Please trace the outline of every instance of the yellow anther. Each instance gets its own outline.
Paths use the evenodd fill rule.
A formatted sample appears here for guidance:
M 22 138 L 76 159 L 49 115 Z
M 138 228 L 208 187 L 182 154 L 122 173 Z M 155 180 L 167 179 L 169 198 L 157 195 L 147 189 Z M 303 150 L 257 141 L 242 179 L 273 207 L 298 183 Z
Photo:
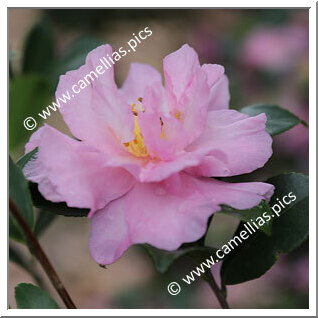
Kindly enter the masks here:
M 129 142 L 125 143 L 124 144 L 128 151 L 134 155 L 138 157 L 146 157 L 149 155 L 146 146 L 145 146 L 143 137 L 141 133 L 140 127 L 138 121 L 138 113 L 135 107 L 137 105 L 133 103 L 132 108 L 132 109 L 134 117 L 134 131 L 135 139 Z M 141 98 L 138 98 L 138 107 L 140 111 L 144 111 L 144 110 L 140 104 L 142 100 Z
M 138 113 L 135 107 L 136 106 L 135 102 L 133 105 L 132 103 L 132 111 L 134 116 L 137 116 L 138 114 Z
M 181 114 L 179 110 L 177 110 L 174 115 L 175 118 L 179 120 L 180 120 L 181 116 Z
M 142 97 L 140 97 L 137 99 L 137 103 L 139 111 L 140 111 L 144 112 L 145 110 L 142 105 L 142 99 L 143 101 Z
M 161 138 L 164 139 L 165 137 L 164 124 L 162 119 L 160 116 L 161 128 Z

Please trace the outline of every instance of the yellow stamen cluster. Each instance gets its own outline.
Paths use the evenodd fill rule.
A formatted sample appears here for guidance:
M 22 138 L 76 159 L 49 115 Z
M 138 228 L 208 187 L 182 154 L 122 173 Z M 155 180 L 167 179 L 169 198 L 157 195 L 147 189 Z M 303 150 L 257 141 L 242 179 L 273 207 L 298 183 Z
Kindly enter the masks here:
M 130 153 L 138 157 L 147 157 L 149 154 L 145 145 L 143 137 L 141 133 L 140 127 L 138 121 L 138 113 L 136 109 L 136 105 L 135 102 L 132 106 L 132 108 L 134 119 L 134 133 L 135 137 L 134 140 L 130 141 L 131 142 L 124 143 L 124 145 Z M 140 111 L 144 111 L 144 110 L 141 104 L 142 100 L 142 98 L 138 98 L 137 101 L 137 105 Z
M 142 99 L 140 96 L 137 100 L 137 103 L 132 104 L 132 110 L 134 118 L 134 134 L 135 138 L 129 142 L 123 144 L 127 149 L 130 153 L 138 157 L 148 157 L 149 155 L 148 151 L 144 143 L 144 141 L 138 121 L 138 112 L 136 108 L 136 105 L 140 111 L 144 112 L 145 111 L 142 105 Z M 161 118 L 160 117 L 161 125 L 161 138 L 164 139 L 165 137 L 164 124 Z M 178 110 L 174 113 L 174 117 L 180 120 L 181 116 L 181 114 L 179 110 Z

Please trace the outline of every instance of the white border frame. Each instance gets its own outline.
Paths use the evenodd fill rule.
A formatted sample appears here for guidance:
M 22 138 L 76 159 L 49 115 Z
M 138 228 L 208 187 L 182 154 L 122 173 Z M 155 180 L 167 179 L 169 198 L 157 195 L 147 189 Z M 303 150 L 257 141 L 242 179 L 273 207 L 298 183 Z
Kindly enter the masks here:
M 259 2 L 242 0 L 239 8 L 309 8 L 309 26 L 310 34 L 309 59 L 310 63 L 309 74 L 309 103 L 310 117 L 309 121 L 310 143 L 309 157 L 310 183 L 310 222 L 309 253 L 310 257 L 309 268 L 310 281 L 309 288 L 309 309 L 232 309 L 228 310 L 218 309 L 122 309 L 80 309 L 72 310 L 66 309 L 52 310 L 39 310 L 7 309 L 7 284 L 2 283 L 0 289 L 0 316 L 119 316 L 195 316 L 281 316 L 316 316 L 316 199 L 316 82 L 316 1 L 290 1 L 271 0 Z M 133 6 L 143 8 L 159 7 L 176 8 L 180 6 L 194 8 L 193 2 L 187 1 L 165 0 L 148 2 L 140 0 L 131 1 L 125 0 L 112 6 L 104 1 L 90 0 L 87 5 L 80 8 L 102 8 L 121 7 L 125 8 Z M 7 159 L 2 155 L 1 164 L 3 175 L 7 175 L 7 180 L 1 179 L 1 202 L 6 202 L 6 206 L 2 210 L 0 249 L 1 255 L 7 255 L 8 249 L 8 232 L 7 223 L 8 199 L 8 187 L 7 182 L 8 178 Z M 7 149 L 7 141 L 8 125 L 7 118 L 8 114 L 4 105 L 8 103 L 7 58 L 8 46 L 6 50 L 0 50 L 2 75 L 1 96 L 7 96 L 0 110 L 2 121 L 0 128 L 2 149 Z M 27 2 L 20 0 L 5 1 L 2 5 L 0 13 L 1 33 L 3 41 L 7 38 L 8 26 L 8 8 L 21 7 L 35 7 L 43 7 L 43 1 L 37 0 L 31 0 Z M 217 8 L 236 8 L 237 1 L 224 0 L 216 2 L 195 0 L 196 8 Z M 63 0 L 47 0 L 44 5 L 51 8 L 60 7 L 69 8 L 79 6 L 79 1 Z M 1 282 L 7 282 L 8 262 L 3 260 L 0 268 Z

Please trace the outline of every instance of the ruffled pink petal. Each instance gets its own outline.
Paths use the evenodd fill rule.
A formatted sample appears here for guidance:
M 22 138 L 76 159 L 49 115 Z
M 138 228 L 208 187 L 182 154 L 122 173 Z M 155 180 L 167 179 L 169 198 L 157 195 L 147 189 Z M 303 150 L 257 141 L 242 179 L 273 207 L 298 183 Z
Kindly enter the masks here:
M 180 120 L 182 124 L 183 129 L 188 133 L 188 141 L 191 142 L 193 141 L 204 131 L 206 124 L 208 110 L 207 105 L 208 107 L 209 88 L 207 84 L 207 80 L 205 72 L 201 69 L 196 72 L 191 83 L 180 100 L 181 117 Z
M 168 161 L 164 161 L 160 160 L 156 161 L 154 160 L 150 161 L 145 165 L 142 168 L 137 178 L 138 181 L 143 182 L 159 182 L 167 178 L 176 173 L 180 172 L 185 169 L 190 167 L 194 167 L 198 165 L 202 161 L 203 155 L 202 153 L 188 152 L 182 152 L 175 157 L 174 160 Z
M 159 183 L 138 183 L 124 196 L 112 202 L 103 209 L 96 212 L 92 218 L 91 232 L 89 245 L 92 257 L 98 264 L 110 264 L 117 260 L 131 244 L 147 243 L 161 249 L 170 250 L 176 250 L 182 243 L 196 241 L 205 233 L 208 219 L 211 214 L 220 209 L 219 204 L 226 204 L 239 209 L 246 209 L 255 206 L 263 199 L 269 199 L 273 192 L 273 186 L 268 184 L 255 182 L 251 183 L 230 184 L 211 179 L 200 179 L 184 174 L 174 177 L 170 184 L 169 180 Z
M 108 158 L 105 161 L 105 165 L 108 167 L 120 167 L 125 169 L 131 173 L 137 181 L 142 182 L 159 182 L 169 177 L 174 174 L 179 172 L 187 168 L 196 166 L 202 161 L 205 154 L 205 151 L 191 152 L 186 152 L 184 151 L 177 154 L 173 160 L 169 160 L 165 161 L 158 159 L 142 158 L 134 157 L 132 154 L 131 157 L 119 156 L 114 156 L 114 158 Z
M 64 119 L 74 136 L 100 149 L 105 149 L 110 144 L 125 142 L 134 138 L 133 131 L 133 118 L 131 115 L 131 106 L 126 102 L 122 93 L 118 90 L 114 81 L 114 66 L 106 68 L 102 65 L 108 57 L 112 55 L 112 48 L 108 45 L 104 45 L 95 49 L 88 54 L 85 64 L 77 70 L 68 72 L 60 77 L 56 93 L 56 98 L 62 97 L 68 91 L 72 97 L 65 105 L 60 101 L 61 106 L 60 111 Z M 74 93 L 72 89 L 76 85 L 75 90 L 80 92 L 78 94 Z M 82 84 L 83 89 L 79 90 Z
M 188 172 L 198 175 L 210 177 L 220 177 L 237 175 L 251 172 L 265 164 L 272 154 L 272 140 L 270 136 L 266 131 L 266 114 L 261 114 L 254 117 L 250 117 L 233 110 L 222 110 L 209 112 L 207 126 L 203 134 L 192 144 L 185 150 L 190 151 L 200 151 L 209 150 L 206 155 L 201 164 L 196 167 L 189 169 Z
M 224 75 L 224 67 L 220 65 L 216 64 L 203 64 L 202 67 L 205 72 L 206 72 L 208 84 L 210 88 L 214 85 L 215 85 L 218 80 Z
M 204 64 L 202 67 L 205 72 L 206 72 L 207 76 L 208 84 L 210 89 L 209 93 L 208 110 L 216 110 L 227 109 L 229 106 L 230 96 L 229 89 L 229 85 L 228 78 L 224 74 L 224 70 L 223 66 L 215 64 Z
M 178 50 L 170 54 L 164 58 L 163 63 L 165 82 L 170 101 L 173 104 L 177 104 L 191 82 L 194 75 L 200 68 L 199 60 L 197 54 L 194 49 L 189 46 L 190 45 L 185 44 Z
M 23 170 L 24 175 L 26 179 L 36 184 L 37 182 L 39 191 L 43 194 L 45 193 L 45 198 L 50 201 L 55 202 L 64 202 L 63 196 L 57 191 L 57 187 L 48 179 L 45 169 L 40 160 L 38 160 L 38 154 L 36 154 L 26 165 Z M 35 133 L 33 133 L 29 141 L 25 147 L 25 152 L 27 153 L 39 146 L 40 141 L 42 137 L 42 133 L 47 127 L 45 126 L 40 127 Z
M 128 75 L 121 89 L 130 104 L 136 103 L 139 97 L 144 97 L 145 91 L 147 87 L 151 87 L 155 86 L 159 87 L 163 89 L 162 85 L 162 81 L 160 73 L 155 69 L 149 65 L 140 63 L 131 63 Z
M 203 68 L 200 66 L 197 54 L 192 48 L 187 45 L 183 45 L 179 50 L 165 57 L 163 63 L 166 86 L 166 96 L 170 111 L 171 116 L 178 118 L 180 124 L 170 123 L 166 123 L 166 130 L 168 138 L 171 136 L 176 136 L 176 129 L 182 136 L 182 140 L 179 147 L 183 148 L 194 140 L 203 132 L 206 122 L 208 101 L 210 89 L 208 85 L 207 75 Z
M 38 152 L 37 159 L 25 167 L 24 172 L 28 180 L 39 183 L 39 190 L 46 199 L 56 202 L 65 201 L 69 207 L 90 208 L 92 212 L 103 207 L 111 201 L 123 195 L 132 187 L 135 182 L 134 178 L 128 172 L 121 168 L 111 168 L 105 166 L 105 161 L 104 154 L 96 150 L 66 136 L 46 124 L 41 130 L 38 142 L 28 145 L 28 149 L 34 147 L 38 147 Z

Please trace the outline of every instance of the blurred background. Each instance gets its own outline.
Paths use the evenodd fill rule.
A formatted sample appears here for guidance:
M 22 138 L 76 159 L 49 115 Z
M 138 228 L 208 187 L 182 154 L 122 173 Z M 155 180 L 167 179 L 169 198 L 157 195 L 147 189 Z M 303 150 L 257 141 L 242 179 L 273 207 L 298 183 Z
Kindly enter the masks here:
M 82 65 L 88 52 L 103 43 L 109 43 L 115 49 L 125 45 L 132 35 L 148 26 L 154 33 L 137 47 L 136 52 L 129 54 L 116 63 L 115 69 L 117 85 L 122 85 L 131 62 L 149 63 L 162 73 L 162 59 L 186 42 L 197 51 L 201 63 L 215 63 L 223 65 L 229 78 L 231 97 L 230 107 L 236 109 L 252 104 L 263 103 L 276 104 L 291 111 L 308 122 L 308 10 L 294 9 L 236 9 L 186 9 L 182 10 L 124 9 L 50 9 L 9 9 L 9 104 L 9 148 L 11 157 L 16 161 L 24 152 L 24 146 L 31 133 L 21 125 L 26 117 L 34 116 L 54 100 L 54 94 L 59 76 Z M 105 269 L 99 267 L 90 257 L 88 247 L 89 219 L 57 216 L 41 236 L 40 241 L 78 308 L 219 308 L 214 295 L 205 283 L 198 280 L 175 297 L 166 292 L 167 283 L 180 279 L 194 267 L 185 260 L 179 260 L 165 275 L 156 273 L 149 255 L 138 245 L 129 249 L 119 261 Z M 228 286 L 228 300 L 231 308 L 308 308 L 308 241 L 290 255 L 280 255 L 277 263 L 262 278 L 239 285 Z M 248 176 L 242 176 L 240 180 L 263 180 L 283 172 L 294 171 L 308 174 L 309 135 L 306 127 L 299 125 L 273 139 L 274 154 L 265 167 Z M 16 307 L 13 295 L 15 285 L 24 281 L 40 284 L 51 293 L 59 303 L 59 298 L 51 287 L 40 267 L 32 260 L 24 247 L 18 244 L 12 244 L 12 248 L 27 261 L 39 280 L 37 281 L 14 262 L 10 262 L 9 283 L 9 302 L 12 309 Z M 239 222 L 231 218 L 217 215 L 213 220 L 208 236 L 208 243 L 217 247 L 228 241 Z M 54 113 L 46 122 L 69 135 L 69 131 L 58 112 Z M 212 268 L 217 273 L 220 268 Z

